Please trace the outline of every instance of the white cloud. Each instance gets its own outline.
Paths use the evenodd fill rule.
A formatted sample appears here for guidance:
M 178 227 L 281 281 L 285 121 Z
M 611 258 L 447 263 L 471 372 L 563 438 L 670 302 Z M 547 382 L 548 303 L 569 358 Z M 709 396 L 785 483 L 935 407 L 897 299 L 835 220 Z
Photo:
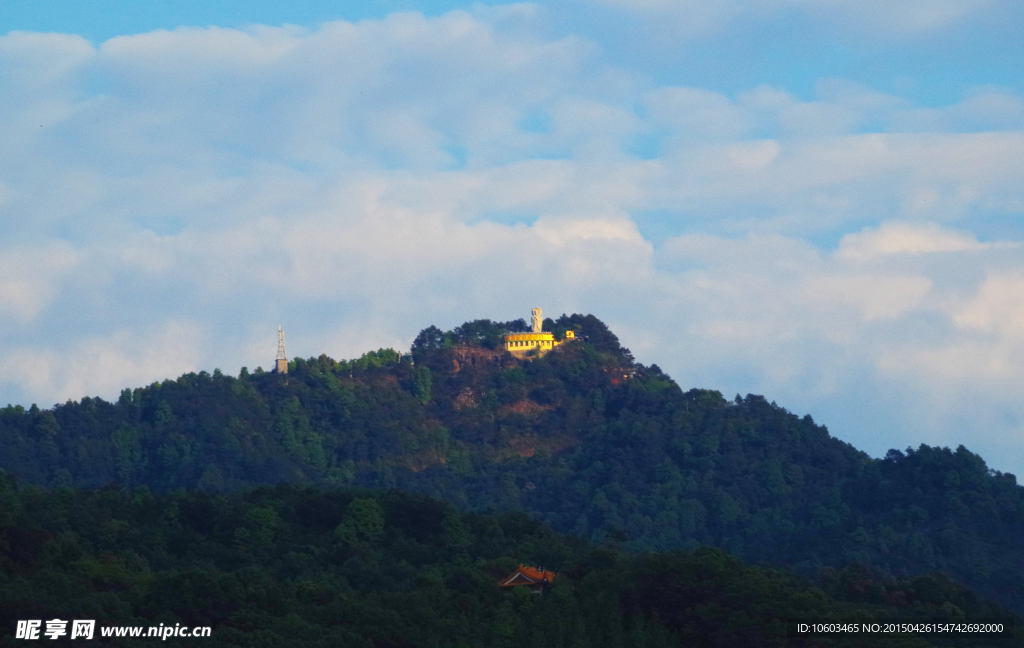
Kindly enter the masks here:
M 52 242 L 46 244 L 18 249 L 0 251 L 0 312 L 13 317 L 23 323 L 31 322 L 51 304 L 59 291 L 62 280 L 67 279 L 79 263 L 82 256 L 71 246 L 61 242 Z
M 831 306 L 847 304 L 856 308 L 860 311 L 863 321 L 868 322 L 879 319 L 894 320 L 907 313 L 918 309 L 931 288 L 932 283 L 927 277 L 913 276 L 857 274 L 810 278 L 807 282 L 806 291 L 810 301 Z
M 856 234 L 846 234 L 839 243 L 838 257 L 854 261 L 869 260 L 888 255 L 903 254 L 922 254 L 944 252 L 981 251 L 994 248 L 1019 247 L 1017 243 L 981 243 L 973 235 L 943 229 L 934 223 L 916 224 L 891 222 L 876 228 L 869 227 Z
M 9 350 L 0 368 L 8 379 L 25 384 L 35 400 L 43 404 L 76 400 L 86 395 L 115 396 L 122 388 L 141 386 L 155 380 L 171 378 L 197 369 L 203 340 L 197 327 L 187 322 L 171 322 L 154 331 L 120 331 L 108 336 L 77 339 L 67 346 L 61 341 L 48 348 L 19 347 Z
M 657 128 L 665 128 L 672 132 L 675 146 L 691 145 L 694 141 L 723 139 L 731 140 L 740 136 L 750 127 L 749 118 L 738 106 L 721 94 L 695 88 L 667 87 L 652 91 L 645 97 L 648 108 L 650 125 Z
M 1010 274 L 998 272 L 989 275 L 981 285 L 976 296 L 955 316 L 956 323 L 962 327 L 995 334 L 1007 343 L 1022 345 L 1020 351 L 1024 351 L 1024 273 L 1016 272 Z
M 1024 99 L 1004 88 L 982 87 L 971 89 L 961 101 L 953 105 L 928 108 L 919 108 L 907 106 L 889 112 L 885 118 L 891 129 L 906 132 L 947 132 L 961 130 L 981 131 L 1024 130 Z

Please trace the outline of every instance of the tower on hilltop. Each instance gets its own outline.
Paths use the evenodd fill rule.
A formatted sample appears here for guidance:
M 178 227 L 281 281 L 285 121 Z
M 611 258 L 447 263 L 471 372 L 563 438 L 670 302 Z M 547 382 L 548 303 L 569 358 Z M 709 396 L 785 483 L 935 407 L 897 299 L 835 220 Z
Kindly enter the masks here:
M 276 361 L 275 372 L 285 374 L 288 372 L 288 361 L 286 356 L 284 334 L 282 327 L 279 324 L 278 339 L 278 348 Z
M 556 341 L 553 333 L 543 331 L 542 309 L 538 307 L 532 309 L 531 318 L 532 330 L 528 333 L 515 333 L 507 334 L 504 339 L 505 349 L 518 358 L 524 358 L 532 356 L 542 356 L 558 345 L 574 338 L 574 332 L 570 330 L 566 331 L 565 341 Z

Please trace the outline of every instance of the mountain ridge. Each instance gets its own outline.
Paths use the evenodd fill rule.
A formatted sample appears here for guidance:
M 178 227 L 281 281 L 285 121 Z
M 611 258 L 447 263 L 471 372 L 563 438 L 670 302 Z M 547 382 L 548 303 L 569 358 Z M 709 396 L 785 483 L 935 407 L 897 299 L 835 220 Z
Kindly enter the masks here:
M 1014 476 L 989 470 L 982 459 L 963 447 L 907 449 L 876 459 L 835 438 L 809 416 L 799 417 L 755 394 L 728 400 L 715 390 L 683 390 L 656 366 L 639 365 L 604 324 L 592 315 L 563 316 L 544 325 L 559 338 L 571 327 L 579 339 L 532 361 L 518 360 L 499 349 L 503 331 L 525 329 L 525 322 L 472 321 L 447 332 L 432 326 L 419 333 L 409 355 L 382 349 L 348 362 L 325 357 L 293 360 L 286 375 L 243 371 L 236 377 L 202 372 L 124 392 L 116 404 L 88 397 L 47 410 L 10 407 L 0 410 L 0 466 L 30 483 L 87 487 L 117 483 L 166 491 L 182 488 L 218 491 L 282 482 L 402 489 L 441 498 L 469 510 L 523 510 L 561 532 L 583 536 L 599 543 L 612 539 L 635 551 L 718 546 L 746 559 L 793 566 L 807 574 L 856 562 L 902 576 L 940 570 L 1017 610 L 1024 609 L 1023 496 Z

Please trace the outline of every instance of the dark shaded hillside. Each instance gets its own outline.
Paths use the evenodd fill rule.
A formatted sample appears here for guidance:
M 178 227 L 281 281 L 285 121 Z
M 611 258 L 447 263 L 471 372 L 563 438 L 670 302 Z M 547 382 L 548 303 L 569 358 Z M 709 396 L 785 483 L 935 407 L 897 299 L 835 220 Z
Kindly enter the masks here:
M 754 395 L 727 401 L 717 391 L 682 390 L 656 366 L 637 365 L 609 329 L 593 316 L 574 315 L 545 323 L 559 338 L 571 327 L 579 338 L 534 361 L 519 361 L 500 349 L 501 332 L 521 329 L 525 323 L 470 322 L 452 331 L 423 330 L 409 356 L 383 349 L 353 361 L 295 360 L 288 375 L 243 371 L 238 378 L 203 372 L 125 392 L 116 404 L 88 398 L 46 410 L 0 409 L 0 465 L 30 483 L 95 487 L 114 482 L 164 491 L 179 488 L 219 491 L 282 482 L 398 488 L 430 494 L 471 510 L 525 510 L 561 532 L 582 535 L 600 543 L 611 539 L 634 551 L 716 545 L 744 558 L 796 566 L 808 575 L 823 567 L 859 562 L 900 576 L 940 570 L 1021 611 L 1024 607 L 1024 503 L 1013 476 L 989 471 L 981 459 L 965 449 L 920 448 L 874 460 L 830 435 L 825 428 Z
M 819 586 L 779 569 L 747 565 L 717 549 L 633 556 L 560 535 L 518 512 L 494 516 L 462 513 L 447 503 L 396 491 L 322 490 L 286 485 L 233 494 L 182 493 L 155 495 L 145 488 L 92 491 L 17 489 L 7 475 L 0 474 L 0 627 L 11 629 L 22 619 L 95 619 L 98 626 L 210 626 L 211 636 L 202 640 L 168 638 L 168 645 L 388 648 L 441 646 L 571 648 L 635 648 L 769 646 L 937 646 L 941 637 L 859 636 L 848 638 L 787 638 L 785 618 L 836 620 L 935 619 L 992 619 L 1011 615 L 939 575 L 897 580 L 856 568 L 827 573 Z M 503 592 L 495 584 L 522 563 L 541 564 L 557 573 L 550 591 L 538 596 L 522 588 Z M 1020 637 L 979 638 L 975 635 L 955 646 L 1020 646 Z M 150 645 L 154 639 L 99 639 L 102 645 Z M 6 630 L 0 645 L 23 645 Z

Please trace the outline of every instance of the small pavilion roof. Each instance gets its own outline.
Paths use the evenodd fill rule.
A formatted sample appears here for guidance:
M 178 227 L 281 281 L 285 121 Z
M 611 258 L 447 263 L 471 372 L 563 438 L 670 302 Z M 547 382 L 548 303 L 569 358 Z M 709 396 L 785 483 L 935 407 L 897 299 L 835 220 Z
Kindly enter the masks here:
M 554 579 L 556 575 L 552 572 L 539 568 L 521 565 L 510 575 L 498 583 L 499 587 L 509 587 L 519 585 L 533 585 L 550 583 Z

